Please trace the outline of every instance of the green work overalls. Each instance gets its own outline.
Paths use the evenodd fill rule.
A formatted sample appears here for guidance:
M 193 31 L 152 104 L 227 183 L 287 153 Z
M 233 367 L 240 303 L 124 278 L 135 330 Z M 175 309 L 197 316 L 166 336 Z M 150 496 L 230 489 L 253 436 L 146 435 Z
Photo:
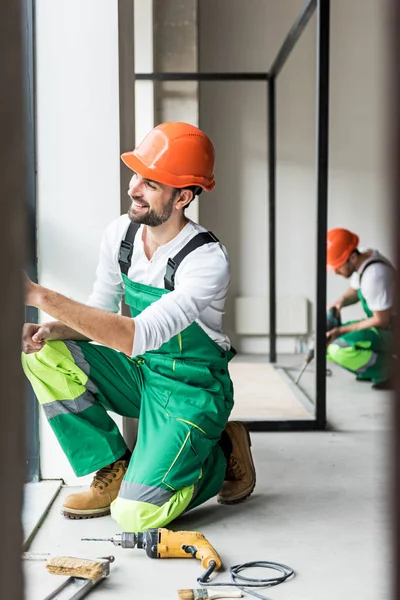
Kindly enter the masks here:
M 166 525 L 183 512 L 201 504 L 218 493 L 224 480 L 226 460 L 218 441 L 229 417 L 233 404 L 233 387 L 228 371 L 228 363 L 235 351 L 225 351 L 208 336 L 196 322 L 157 349 L 132 359 L 112 349 L 89 342 L 49 341 L 39 353 L 22 356 L 23 368 L 76 475 L 80 476 L 91 473 L 121 457 L 127 448 L 115 423 L 106 412 L 111 411 L 123 416 L 139 418 L 137 442 L 117 498 L 111 505 L 111 514 L 124 531 L 135 532 Z M 134 317 L 168 291 L 133 282 L 124 275 L 125 299 Z
M 357 379 L 363 379 L 372 380 L 373 383 L 380 383 L 385 381 L 389 378 L 390 362 L 392 351 L 393 332 L 391 326 L 385 329 L 379 328 L 371 328 L 348 333 L 338 338 L 331 344 L 327 347 L 327 359 L 356 374 Z M 367 318 L 373 317 L 373 313 L 369 307 L 359 287 L 358 292 L 358 296 Z M 351 321 L 344 324 L 347 325 L 358 321 Z

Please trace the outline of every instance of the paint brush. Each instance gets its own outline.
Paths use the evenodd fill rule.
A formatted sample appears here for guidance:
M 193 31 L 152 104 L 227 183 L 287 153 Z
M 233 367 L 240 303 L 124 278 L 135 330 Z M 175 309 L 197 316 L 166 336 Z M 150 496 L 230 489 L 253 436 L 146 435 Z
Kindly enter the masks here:
M 240 598 L 244 595 L 239 591 L 225 592 L 215 591 L 204 589 L 182 589 L 178 591 L 178 596 L 180 600 L 213 600 L 221 598 Z

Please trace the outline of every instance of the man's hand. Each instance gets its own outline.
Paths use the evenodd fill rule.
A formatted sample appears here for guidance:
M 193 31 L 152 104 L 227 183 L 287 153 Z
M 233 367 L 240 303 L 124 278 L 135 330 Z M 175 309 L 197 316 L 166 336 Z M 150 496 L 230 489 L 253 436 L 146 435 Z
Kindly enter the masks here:
M 327 311 L 332 310 L 335 316 L 338 316 L 343 306 L 342 307 L 342 302 L 341 300 L 337 300 L 336 302 L 327 307 Z
M 328 305 L 327 310 L 335 308 L 340 313 L 341 309 L 348 306 L 355 304 L 359 302 L 358 292 L 350 286 L 343 295 L 337 300 L 329 306 Z
M 327 343 L 327 345 L 331 344 L 336 339 L 344 334 L 344 332 L 341 327 L 335 327 L 326 333 Z
M 49 325 L 45 325 L 29 323 L 26 323 L 23 328 L 22 339 L 22 351 L 26 354 L 36 353 L 41 350 L 44 346 L 47 340 L 51 339 L 52 335 Z

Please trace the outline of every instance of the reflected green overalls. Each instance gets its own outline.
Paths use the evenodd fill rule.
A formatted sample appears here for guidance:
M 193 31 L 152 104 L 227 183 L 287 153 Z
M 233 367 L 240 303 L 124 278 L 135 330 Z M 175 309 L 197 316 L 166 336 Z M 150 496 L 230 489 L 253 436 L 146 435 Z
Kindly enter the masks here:
M 390 373 L 390 365 L 392 353 L 393 333 L 393 329 L 390 325 L 388 328 L 372 328 L 349 333 L 338 338 L 331 344 L 327 347 L 327 359 L 356 374 L 357 379 L 361 379 L 372 380 L 373 383 L 380 383 L 388 380 Z M 370 309 L 365 299 L 362 294 L 361 287 L 358 290 L 359 299 L 367 318 L 373 317 L 373 313 Z M 378 260 L 369 262 L 366 268 L 370 265 L 381 261 Z M 350 321 L 344 325 L 357 322 L 358 321 Z
M 39 353 L 22 356 L 23 368 L 76 475 L 80 476 L 91 473 L 121 457 L 127 447 L 115 423 L 106 412 L 111 411 L 123 416 L 139 418 L 137 442 L 117 498 L 111 505 L 111 514 L 124 531 L 135 532 L 166 525 L 185 511 L 199 505 L 218 493 L 224 480 L 226 460 L 218 441 L 229 417 L 233 404 L 233 387 L 228 371 L 228 363 L 235 351 L 225 351 L 208 336 L 195 322 L 165 343 L 158 349 L 132 359 L 112 349 L 89 342 L 59 341 L 48 342 Z M 133 282 L 124 275 L 125 299 L 134 317 L 169 291 Z

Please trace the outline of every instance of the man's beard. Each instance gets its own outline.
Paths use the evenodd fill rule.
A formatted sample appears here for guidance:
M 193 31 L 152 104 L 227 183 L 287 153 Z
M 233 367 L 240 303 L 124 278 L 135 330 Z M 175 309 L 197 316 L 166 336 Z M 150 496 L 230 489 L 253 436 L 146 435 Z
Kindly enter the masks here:
M 346 273 L 345 276 L 346 279 L 350 279 L 356 271 L 356 268 L 352 266 L 348 268 Z
M 154 209 L 150 209 L 144 214 L 139 213 L 141 212 L 136 211 L 132 203 L 128 211 L 128 215 L 130 219 L 133 223 L 147 225 L 145 226 L 155 227 L 159 226 L 167 221 L 171 216 L 173 209 L 173 203 L 177 194 L 173 193 L 171 197 L 164 206 L 161 212 L 157 213 Z M 133 196 L 132 200 L 136 200 L 141 201 Z

